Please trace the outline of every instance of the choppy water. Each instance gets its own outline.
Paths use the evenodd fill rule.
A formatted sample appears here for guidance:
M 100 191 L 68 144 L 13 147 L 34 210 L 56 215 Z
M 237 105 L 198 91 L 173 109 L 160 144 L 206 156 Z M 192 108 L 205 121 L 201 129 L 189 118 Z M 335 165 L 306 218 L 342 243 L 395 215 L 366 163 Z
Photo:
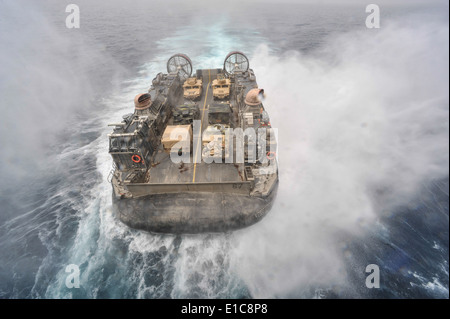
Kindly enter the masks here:
M 65 29 L 65 6 L 53 0 L 31 5 L 26 2 L 0 3 L 0 48 L 1 141 L 0 298 L 381 298 L 448 298 L 449 185 L 448 176 L 448 4 L 417 6 L 382 6 L 382 29 L 365 29 L 365 6 L 273 5 L 236 4 L 219 11 L 214 6 L 153 3 L 134 1 L 103 4 L 80 1 L 81 29 Z M 228 234 L 212 234 L 193 236 L 153 235 L 129 229 L 111 215 L 111 188 L 106 179 L 112 164 L 107 149 L 107 125 L 132 109 L 133 96 L 147 90 L 154 75 L 165 70 L 165 62 L 174 52 L 188 53 L 196 68 L 219 67 L 230 50 L 246 51 L 259 83 L 267 93 L 266 103 L 273 126 L 279 129 L 280 190 L 273 209 L 263 221 L 247 229 Z M 67 289 L 65 267 L 71 263 L 81 267 L 81 289 Z M 381 289 L 365 288 L 366 265 L 378 264 L 381 272 Z

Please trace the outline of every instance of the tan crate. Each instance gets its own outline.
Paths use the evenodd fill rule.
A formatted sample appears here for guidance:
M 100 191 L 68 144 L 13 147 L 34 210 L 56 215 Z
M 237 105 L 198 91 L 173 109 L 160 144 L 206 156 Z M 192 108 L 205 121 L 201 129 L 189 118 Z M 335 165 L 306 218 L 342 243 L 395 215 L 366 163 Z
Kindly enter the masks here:
M 182 140 L 183 130 L 187 130 L 188 132 L 188 140 L 189 138 L 188 142 L 190 146 L 192 139 L 192 130 L 191 125 L 168 125 L 165 130 L 162 137 L 161 141 L 166 152 L 170 152 L 171 148 L 177 143 Z M 177 134 L 176 138 L 171 138 L 171 133 L 179 129 L 180 129 L 180 134 Z

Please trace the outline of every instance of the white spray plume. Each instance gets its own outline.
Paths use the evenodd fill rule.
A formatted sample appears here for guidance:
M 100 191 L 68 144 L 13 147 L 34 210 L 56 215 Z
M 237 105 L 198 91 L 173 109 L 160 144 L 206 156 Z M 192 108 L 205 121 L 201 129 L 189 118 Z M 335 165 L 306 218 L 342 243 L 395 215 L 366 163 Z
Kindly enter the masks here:
M 367 30 L 349 33 L 328 41 L 323 50 L 312 56 L 304 56 L 291 51 L 281 57 L 270 55 L 266 46 L 259 47 L 252 59 L 252 65 L 258 77 L 258 82 L 267 94 L 265 105 L 271 117 L 272 126 L 279 128 L 279 154 L 280 186 L 274 208 L 260 224 L 237 234 L 234 255 L 237 270 L 245 281 L 254 297 L 280 297 L 299 296 L 298 292 L 312 286 L 328 288 L 334 285 L 345 286 L 347 280 L 341 250 L 345 242 L 340 242 L 337 235 L 342 232 L 356 236 L 374 225 L 380 214 L 391 213 L 399 205 L 406 205 L 427 181 L 448 176 L 449 149 L 448 144 L 448 20 L 447 23 L 422 23 L 418 26 L 389 24 L 378 30 Z

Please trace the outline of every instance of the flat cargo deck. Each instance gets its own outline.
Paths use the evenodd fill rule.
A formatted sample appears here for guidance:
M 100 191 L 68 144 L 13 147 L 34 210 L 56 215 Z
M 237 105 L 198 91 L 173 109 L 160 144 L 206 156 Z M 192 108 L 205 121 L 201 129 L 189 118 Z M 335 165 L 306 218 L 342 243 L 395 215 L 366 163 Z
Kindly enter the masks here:
M 244 181 L 244 164 L 218 163 L 214 163 L 208 164 L 203 162 L 195 164 L 193 163 L 173 163 L 167 153 L 160 153 L 156 156 L 155 160 L 160 163 L 150 169 L 148 183 L 163 184 L 186 183 L 199 183 L 206 182 L 210 183 L 217 182 L 239 182 Z
M 154 160 L 157 164 L 150 168 L 147 183 L 154 184 L 199 183 L 244 182 L 244 164 L 230 163 L 193 163 L 199 161 L 191 155 L 190 162 L 182 165 L 179 163 L 173 163 L 170 158 L 169 154 L 164 152 L 161 145 Z M 208 107 L 213 101 L 213 97 L 211 85 L 212 81 L 217 77 L 218 69 L 206 69 L 197 71 L 203 77 L 202 95 L 198 103 L 201 117 L 202 131 L 208 126 Z M 201 146 L 201 136 L 198 136 L 197 145 Z M 192 154 L 196 154 L 196 150 L 192 150 Z

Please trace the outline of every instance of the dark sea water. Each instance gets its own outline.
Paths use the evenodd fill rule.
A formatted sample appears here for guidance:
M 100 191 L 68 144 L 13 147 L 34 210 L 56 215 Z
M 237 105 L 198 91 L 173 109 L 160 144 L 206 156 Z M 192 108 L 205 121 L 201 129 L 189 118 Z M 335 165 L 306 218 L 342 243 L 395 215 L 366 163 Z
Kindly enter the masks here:
M 381 4 L 381 29 L 366 29 L 365 4 L 246 3 L 232 1 L 219 8 L 220 1 L 195 2 L 89 1 L 77 1 L 81 12 L 80 29 L 66 29 L 66 1 L 0 1 L 0 139 L 1 143 L 0 224 L 0 298 L 449 298 L 449 185 L 448 2 Z M 227 53 L 233 49 L 247 53 L 259 85 L 268 93 L 265 102 L 273 126 L 278 128 L 280 187 L 273 209 L 262 222 L 234 233 L 189 236 L 155 235 L 129 229 L 112 216 L 111 187 L 106 179 L 113 163 L 108 153 L 108 125 L 132 110 L 134 96 L 147 90 L 157 72 L 164 71 L 168 57 L 181 51 L 190 57 L 195 68 L 220 68 Z M 380 288 L 367 289 L 365 268 L 372 263 L 380 268 Z M 66 265 L 79 265 L 81 288 L 66 288 Z

